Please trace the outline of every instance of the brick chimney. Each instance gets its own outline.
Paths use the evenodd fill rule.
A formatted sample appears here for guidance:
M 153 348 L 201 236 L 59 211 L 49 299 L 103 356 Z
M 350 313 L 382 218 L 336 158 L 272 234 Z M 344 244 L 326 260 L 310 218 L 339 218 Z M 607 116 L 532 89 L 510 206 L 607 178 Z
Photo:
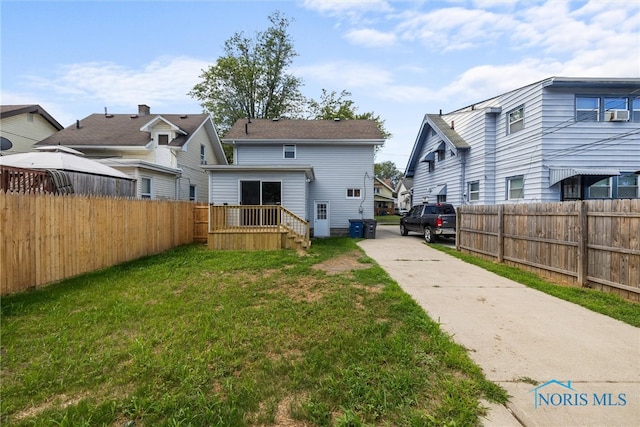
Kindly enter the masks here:
M 144 104 L 139 104 L 138 107 L 138 113 L 141 117 L 142 116 L 150 115 L 150 108 L 148 105 Z

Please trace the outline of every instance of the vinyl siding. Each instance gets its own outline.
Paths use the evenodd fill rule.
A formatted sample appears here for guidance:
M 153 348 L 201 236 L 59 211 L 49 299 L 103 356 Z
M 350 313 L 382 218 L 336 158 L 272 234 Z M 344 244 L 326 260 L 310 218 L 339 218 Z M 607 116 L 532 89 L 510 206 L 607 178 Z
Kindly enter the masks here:
M 57 129 L 53 126 L 39 114 L 26 113 L 1 119 L 0 130 L 0 135 L 11 141 L 13 145 L 12 149 L 2 151 L 3 155 L 31 152 L 36 143 L 56 133 Z M 32 121 L 28 120 L 31 115 Z
M 210 141 L 204 128 L 200 128 L 183 148 L 186 151 L 179 151 L 177 154 L 177 165 L 183 172 L 180 182 L 179 195 L 179 199 L 185 200 L 189 200 L 189 185 L 196 185 L 197 193 L 197 201 L 205 204 L 208 200 L 208 192 L 209 178 L 207 173 L 201 168 L 200 155 L 200 149 L 201 145 L 205 145 L 205 155 L 207 164 L 211 165 L 218 164 L 212 147 Z
M 281 182 L 282 201 L 281 205 L 294 213 L 304 219 L 309 220 L 304 202 L 306 190 L 306 177 L 304 172 L 256 172 L 250 173 L 244 172 L 222 171 L 214 171 L 210 173 L 209 180 L 210 195 L 209 204 L 221 205 L 225 203 L 232 205 L 240 204 L 240 181 L 268 181 Z
M 537 83 L 444 116 L 446 123 L 454 122 L 456 131 L 470 146 L 465 169 L 440 167 L 436 161 L 434 173 L 427 173 L 427 163 L 421 163 L 417 166 L 414 178 L 414 203 L 419 202 L 428 192 L 429 187 L 443 182 L 447 183 L 447 201 L 458 205 L 459 195 L 456 191 L 466 192 L 467 183 L 475 181 L 480 182 L 480 200 L 472 203 L 482 204 L 560 201 L 560 183 L 549 188 L 549 167 L 613 168 L 623 171 L 636 171 L 640 169 L 640 122 L 592 122 L 576 123 L 575 118 L 575 94 L 598 96 L 629 96 L 629 92 L 618 89 L 598 90 L 591 88 L 543 88 L 542 83 Z M 514 176 L 524 176 L 524 199 L 507 200 L 507 179 Z M 524 107 L 524 128 L 510 135 L 507 131 L 509 113 L 520 106 Z M 420 157 L 430 152 L 435 141 L 428 140 Z M 464 185 L 456 185 L 456 178 L 452 170 L 464 175 Z M 502 109 L 500 113 L 484 112 L 489 107 Z
M 349 229 L 349 219 L 360 218 L 373 218 L 374 212 L 373 174 L 374 156 L 374 149 L 372 145 L 326 145 L 305 143 L 296 145 L 296 159 L 283 159 L 283 144 L 242 145 L 236 148 L 236 163 L 240 165 L 255 164 L 282 165 L 313 165 L 316 180 L 309 184 L 307 211 L 306 217 L 312 217 L 314 206 L 314 201 L 330 201 L 330 229 L 335 230 Z M 346 188 L 361 188 L 362 199 L 346 199 Z M 361 206 L 363 213 L 358 212 Z

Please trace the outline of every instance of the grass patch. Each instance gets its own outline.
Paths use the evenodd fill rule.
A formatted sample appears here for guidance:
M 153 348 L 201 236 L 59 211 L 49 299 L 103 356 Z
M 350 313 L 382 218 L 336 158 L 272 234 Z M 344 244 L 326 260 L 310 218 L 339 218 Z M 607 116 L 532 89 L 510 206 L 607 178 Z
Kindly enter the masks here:
M 477 425 L 483 410 L 478 399 L 505 402 L 505 391 L 487 380 L 462 347 L 454 343 L 394 281 L 358 248 L 352 238 L 329 238 L 315 241 L 308 256 L 299 257 L 294 251 L 255 252 L 211 251 L 200 245 L 187 246 L 61 282 L 38 291 L 5 297 L 1 299 L 2 320 L 1 365 L 2 425 L 134 425 L 139 426 L 189 425 L 232 426 L 267 425 Z
M 397 215 L 384 215 L 380 216 L 375 216 L 375 220 L 376 220 L 378 224 L 391 225 L 397 225 L 399 226 L 401 216 Z
M 490 261 L 460 252 L 453 248 L 438 244 L 433 244 L 432 247 L 464 261 L 529 287 L 570 302 L 574 303 L 591 310 L 621 321 L 636 327 L 640 327 L 640 304 L 625 299 L 617 295 L 587 288 L 582 288 L 562 286 L 546 281 L 534 274 L 511 266 Z

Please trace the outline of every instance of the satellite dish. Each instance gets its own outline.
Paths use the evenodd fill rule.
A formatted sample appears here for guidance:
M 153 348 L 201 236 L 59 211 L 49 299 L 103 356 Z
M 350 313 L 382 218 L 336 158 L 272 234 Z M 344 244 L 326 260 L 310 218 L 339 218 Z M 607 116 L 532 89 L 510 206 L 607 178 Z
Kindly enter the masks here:
M 4 137 L 0 137 L 0 150 L 8 150 L 12 148 L 13 146 L 12 142 L 8 139 Z

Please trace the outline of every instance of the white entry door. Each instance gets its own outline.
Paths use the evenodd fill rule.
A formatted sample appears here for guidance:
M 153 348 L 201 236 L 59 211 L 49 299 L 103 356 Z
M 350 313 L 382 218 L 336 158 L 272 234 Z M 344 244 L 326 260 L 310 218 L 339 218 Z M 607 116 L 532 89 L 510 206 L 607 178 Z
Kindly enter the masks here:
M 327 237 L 330 235 L 329 220 L 329 202 L 325 201 L 314 201 L 314 237 Z

